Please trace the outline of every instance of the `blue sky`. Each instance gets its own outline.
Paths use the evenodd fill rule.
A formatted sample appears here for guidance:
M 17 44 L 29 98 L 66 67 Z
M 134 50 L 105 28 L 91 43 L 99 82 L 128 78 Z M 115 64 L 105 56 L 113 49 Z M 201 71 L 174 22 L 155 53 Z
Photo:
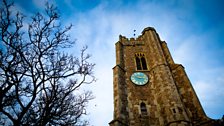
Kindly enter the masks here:
M 212 118 L 221 118 L 224 113 L 224 44 L 223 40 L 224 24 L 224 8 L 223 10 L 224 1 L 220 0 L 145 0 L 63 0 L 50 1 L 57 6 L 61 14 L 61 20 L 63 24 L 67 25 L 71 23 L 75 26 L 73 28 L 70 32 L 72 39 L 77 39 L 76 48 L 72 49 L 70 53 L 76 53 L 78 49 L 85 45 L 89 47 L 88 51 L 92 54 L 92 61 L 96 63 L 95 74 L 98 80 L 96 83 L 82 87 L 86 90 L 92 90 L 96 98 L 89 103 L 87 119 L 95 126 L 106 126 L 113 118 L 113 80 L 112 69 L 115 64 L 115 49 L 114 44 L 118 41 L 118 37 L 120 34 L 128 37 L 133 37 L 133 30 L 136 30 L 137 36 L 140 35 L 142 30 L 146 27 L 151 26 L 155 28 L 162 40 L 166 41 L 175 62 L 183 65 L 207 115 Z M 31 15 L 39 10 L 43 10 L 45 2 L 40 0 L 16 0 L 14 9 L 23 12 L 24 14 Z

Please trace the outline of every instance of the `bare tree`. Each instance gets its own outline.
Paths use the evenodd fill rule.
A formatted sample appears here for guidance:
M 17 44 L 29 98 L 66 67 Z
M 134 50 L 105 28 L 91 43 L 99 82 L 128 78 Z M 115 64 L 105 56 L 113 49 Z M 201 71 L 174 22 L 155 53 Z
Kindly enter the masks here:
M 40 126 L 49 125 L 86 125 L 87 122 L 81 120 L 82 115 L 86 113 L 86 106 L 89 100 L 93 98 L 91 92 L 87 91 L 80 93 L 79 89 L 81 85 L 91 83 L 96 80 L 92 73 L 94 64 L 89 62 L 90 55 L 85 54 L 87 47 L 85 47 L 80 51 L 80 58 L 61 52 L 64 48 L 71 48 L 75 41 L 71 41 L 68 32 L 72 26 L 64 27 L 59 23 L 59 15 L 56 8 L 52 5 L 46 3 L 46 9 L 44 14 L 38 13 L 32 17 L 27 29 L 24 26 L 24 15 L 19 12 L 17 12 L 14 16 L 11 8 L 14 5 L 3 0 L 2 3 L 0 13 L 0 78 L 0 125 L 10 125 L 21 126 L 36 125 Z

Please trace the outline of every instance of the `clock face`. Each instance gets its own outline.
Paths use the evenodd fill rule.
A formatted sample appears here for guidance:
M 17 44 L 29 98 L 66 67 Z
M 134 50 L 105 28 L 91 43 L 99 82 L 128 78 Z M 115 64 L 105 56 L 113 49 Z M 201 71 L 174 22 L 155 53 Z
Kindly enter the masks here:
M 148 81 L 149 80 L 147 75 L 141 72 L 136 72 L 131 75 L 131 80 L 134 84 L 139 85 L 145 85 Z

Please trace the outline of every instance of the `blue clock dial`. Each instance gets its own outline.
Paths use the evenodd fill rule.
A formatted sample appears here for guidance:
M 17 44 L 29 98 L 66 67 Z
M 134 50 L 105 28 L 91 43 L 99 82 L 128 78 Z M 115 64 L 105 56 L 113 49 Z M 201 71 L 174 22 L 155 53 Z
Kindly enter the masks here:
M 141 72 L 136 72 L 131 75 L 131 80 L 134 84 L 139 85 L 145 85 L 148 81 L 149 80 L 147 75 Z

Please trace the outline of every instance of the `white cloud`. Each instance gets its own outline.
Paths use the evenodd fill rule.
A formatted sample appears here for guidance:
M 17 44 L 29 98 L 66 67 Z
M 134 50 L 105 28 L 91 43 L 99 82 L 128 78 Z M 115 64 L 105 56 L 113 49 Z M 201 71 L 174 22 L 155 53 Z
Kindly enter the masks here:
M 209 117 L 213 116 L 213 118 L 217 118 L 215 119 L 221 118 L 222 114 L 223 114 L 224 108 L 222 107 L 224 103 L 224 90 L 223 83 L 224 83 L 223 79 L 221 81 L 220 78 L 223 78 L 224 78 L 224 76 L 223 75 L 216 77 L 218 78 L 209 77 L 209 75 L 207 75 L 205 76 L 210 78 L 205 80 L 209 80 L 210 81 L 200 80 L 196 81 L 193 86 L 205 111 L 208 116 Z M 224 70 L 223 68 L 222 70 Z
M 90 114 L 90 119 L 93 124 L 98 125 L 104 125 L 108 123 L 112 120 L 113 112 L 113 96 L 112 89 L 113 91 L 112 82 L 112 73 L 111 68 L 109 71 L 108 68 L 112 66 L 105 66 L 100 66 L 96 68 L 97 70 L 96 74 L 94 74 L 98 77 L 98 81 L 93 85 L 92 86 L 91 90 L 93 91 L 96 98 L 92 101 L 90 103 L 90 108 L 89 106 Z

